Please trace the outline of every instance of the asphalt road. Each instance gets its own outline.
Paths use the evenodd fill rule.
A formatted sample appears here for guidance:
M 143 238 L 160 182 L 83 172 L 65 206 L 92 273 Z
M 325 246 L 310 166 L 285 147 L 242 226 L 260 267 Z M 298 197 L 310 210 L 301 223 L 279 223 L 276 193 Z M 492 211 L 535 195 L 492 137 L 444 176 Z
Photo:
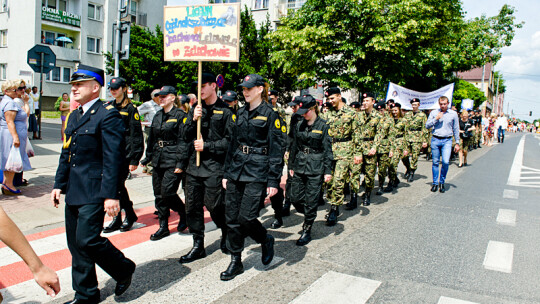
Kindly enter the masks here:
M 295 213 L 285 219 L 285 227 L 268 231 L 276 237 L 276 258 L 269 267 L 263 267 L 260 261 L 260 247 L 249 240 L 243 256 L 246 272 L 229 282 L 221 282 L 218 274 L 228 266 L 229 258 L 219 251 L 219 231 L 213 230 L 206 235 L 207 258 L 185 265 L 178 264 L 177 259 L 191 248 L 191 236 L 178 233 L 157 242 L 145 242 L 124 250 L 125 254 L 139 263 L 132 286 L 123 297 L 114 298 L 115 282 L 102 272 L 98 273 L 103 303 L 125 302 L 134 303 L 427 303 L 540 303 L 539 276 L 540 254 L 537 248 L 540 241 L 540 209 L 537 204 L 540 187 L 539 139 L 531 134 L 519 134 L 508 134 L 505 143 L 471 151 L 468 166 L 460 169 L 453 162 L 448 176 L 446 193 L 430 193 L 431 163 L 422 159 L 414 183 L 401 183 L 397 191 L 374 198 L 374 204 L 351 211 L 343 210 L 336 227 L 324 226 L 325 207 L 320 207 L 313 233 L 314 240 L 304 248 L 295 245 L 303 218 Z M 61 271 L 63 291 L 54 302 L 61 303 L 72 299 L 68 269 Z M 16 295 L 18 288 L 28 293 L 35 283 L 17 285 L 6 290 Z M 261 217 L 266 228 L 272 221 L 272 211 L 269 207 Z

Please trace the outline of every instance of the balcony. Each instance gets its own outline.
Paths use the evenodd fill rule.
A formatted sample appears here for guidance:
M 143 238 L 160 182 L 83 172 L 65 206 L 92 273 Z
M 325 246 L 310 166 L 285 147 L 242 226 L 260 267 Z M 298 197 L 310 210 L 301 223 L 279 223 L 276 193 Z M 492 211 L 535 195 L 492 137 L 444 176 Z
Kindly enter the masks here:
M 52 45 L 46 45 L 49 46 L 56 56 L 56 60 L 61 60 L 75 62 L 80 62 L 80 53 L 78 49 L 74 49 Z

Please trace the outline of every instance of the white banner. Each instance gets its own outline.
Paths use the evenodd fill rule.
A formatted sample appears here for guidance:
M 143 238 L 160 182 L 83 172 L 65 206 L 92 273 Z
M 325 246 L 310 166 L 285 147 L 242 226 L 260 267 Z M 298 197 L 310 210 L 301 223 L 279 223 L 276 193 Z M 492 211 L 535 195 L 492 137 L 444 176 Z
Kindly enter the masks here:
M 420 110 L 435 109 L 439 108 L 438 102 L 438 98 L 442 96 L 446 96 L 449 100 L 450 105 L 452 102 L 452 98 L 454 87 L 454 83 L 448 85 L 431 92 L 420 92 L 408 89 L 390 82 L 387 90 L 386 100 L 392 99 L 396 102 L 401 104 L 402 109 L 408 110 L 412 109 L 410 102 L 411 99 L 416 98 L 420 99 Z

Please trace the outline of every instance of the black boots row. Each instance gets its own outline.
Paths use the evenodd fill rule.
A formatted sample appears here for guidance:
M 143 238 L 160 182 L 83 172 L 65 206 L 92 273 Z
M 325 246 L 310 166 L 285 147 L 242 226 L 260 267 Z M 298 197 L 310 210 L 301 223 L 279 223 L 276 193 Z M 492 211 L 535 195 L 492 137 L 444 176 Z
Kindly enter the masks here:
M 132 208 L 130 211 L 126 210 L 126 216 L 123 222 L 122 221 L 121 211 L 117 216 L 116 215 L 113 219 L 113 220 L 108 226 L 103 228 L 103 233 L 110 233 L 119 230 L 123 232 L 129 231 L 137 220 L 139 219 L 133 210 Z
M 150 240 L 154 241 L 159 240 L 170 235 L 170 231 L 168 227 L 168 218 L 164 218 L 166 219 L 159 219 L 159 223 L 160 225 L 158 229 L 155 233 L 150 236 Z M 186 217 L 185 215 L 180 217 L 180 220 L 177 227 L 177 232 L 181 232 L 187 229 Z
M 231 253 L 231 261 L 229 265 L 225 271 L 220 274 L 220 280 L 227 281 L 233 279 L 238 275 L 243 273 L 244 271 L 243 265 L 241 259 L 241 253 Z M 267 233 L 265 240 L 261 245 L 261 262 L 265 265 L 269 265 L 273 259 L 274 255 L 274 244 L 275 240 L 274 237 Z

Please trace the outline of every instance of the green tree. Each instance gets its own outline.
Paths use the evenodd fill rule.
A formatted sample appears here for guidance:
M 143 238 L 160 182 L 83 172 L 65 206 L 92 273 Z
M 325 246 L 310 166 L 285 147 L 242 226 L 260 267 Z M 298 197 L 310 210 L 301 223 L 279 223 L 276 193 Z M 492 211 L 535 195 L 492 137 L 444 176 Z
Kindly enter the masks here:
M 459 110 L 461 107 L 461 103 L 463 99 L 470 99 L 474 100 L 474 108 L 477 108 L 487 99 L 482 91 L 476 87 L 472 84 L 464 80 L 460 79 L 455 82 L 453 97 L 453 102 Z
M 513 8 L 505 5 L 497 16 L 488 18 L 484 16 L 470 21 L 464 20 L 461 0 L 307 0 L 302 8 L 282 20 L 283 25 L 274 32 L 269 34 L 269 38 L 278 46 L 272 55 L 272 60 L 286 72 L 312 83 L 320 81 L 327 84 L 336 84 L 344 88 L 355 88 L 383 93 L 389 81 L 420 91 L 429 91 L 450 82 L 455 71 L 469 70 L 472 66 L 480 66 L 489 60 L 495 63 L 500 57 L 500 49 L 510 44 L 516 29 L 521 27 L 515 20 Z

